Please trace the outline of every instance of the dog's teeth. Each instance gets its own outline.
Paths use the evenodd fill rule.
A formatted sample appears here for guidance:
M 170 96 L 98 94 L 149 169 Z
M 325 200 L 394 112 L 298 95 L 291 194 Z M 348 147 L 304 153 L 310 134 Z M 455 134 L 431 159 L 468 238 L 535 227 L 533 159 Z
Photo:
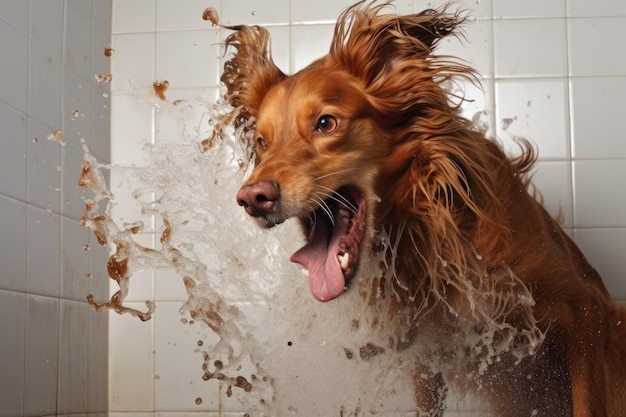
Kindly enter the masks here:
M 349 224 L 350 218 L 350 214 L 348 210 L 344 208 L 339 208 L 338 213 L 339 216 L 345 225 L 348 226 Z
M 309 270 L 304 268 L 300 271 L 308 278 L 309 276 Z
M 344 271 L 348 269 L 349 259 L 349 254 L 347 253 L 343 255 L 339 254 L 338 257 L 342 271 L 343 269 Z

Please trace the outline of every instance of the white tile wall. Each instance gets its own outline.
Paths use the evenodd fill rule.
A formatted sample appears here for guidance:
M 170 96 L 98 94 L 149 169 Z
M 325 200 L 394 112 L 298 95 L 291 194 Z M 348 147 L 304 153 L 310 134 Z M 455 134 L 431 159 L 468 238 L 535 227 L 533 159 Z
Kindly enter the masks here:
M 2 75 L 0 83 L 0 100 L 23 112 L 27 112 L 28 98 L 28 47 L 28 39 L 25 35 L 24 32 L 20 33 L 18 27 L 13 26 L 4 20 L 0 20 L 0 37 L 3 41 L 3 52 L 12 59 L 5 59 L 2 68 Z M 14 19 L 13 24 L 19 24 Z
M 523 2 L 512 0 L 499 0 L 493 2 L 493 14 L 495 18 L 540 18 L 553 17 L 560 18 L 564 16 L 565 10 L 565 0 L 531 0 Z
M 85 207 L 77 181 L 81 171 L 82 143 L 87 144 L 102 162 L 109 162 L 110 126 L 109 86 L 97 84 L 94 74 L 110 72 L 110 58 L 104 57 L 103 51 L 110 43 L 112 5 L 110 0 L 1 0 L 0 5 L 0 126 L 0 296 L 0 417 L 65 415 L 104 416 L 107 410 L 108 315 L 92 312 L 86 301 L 86 295 L 93 291 L 99 299 L 108 295 L 108 283 L 90 281 L 85 274 L 92 273 L 102 276 L 107 254 L 78 222 Z M 48 140 L 48 136 L 58 129 L 62 130 L 66 145 Z M 92 244 L 89 252 L 83 249 L 84 244 Z
M 495 76 L 499 78 L 524 77 L 550 77 L 561 76 L 567 73 L 567 51 L 565 19 L 503 19 L 494 21 L 494 39 Z
M 219 62 L 220 51 L 219 44 L 220 40 L 217 28 L 193 31 L 158 31 L 156 35 L 156 75 L 156 80 L 168 80 L 171 86 L 176 86 L 176 88 L 195 87 L 213 85 L 219 76 Z
M 585 0 L 567 0 L 567 10 L 568 16 L 575 17 L 601 17 L 624 16 L 626 15 L 626 4 L 620 1 L 604 0 L 597 2 L 591 3 Z
M 154 413 L 155 409 L 154 387 L 155 379 L 159 377 L 155 372 L 154 363 L 155 348 L 154 337 L 154 319 L 145 323 L 127 315 L 114 315 L 110 316 L 109 355 L 109 412 L 127 417 L 129 412 L 139 412 Z M 145 308 L 145 304 L 129 302 L 128 306 L 134 308 L 141 309 Z
M 574 76 L 623 76 L 626 65 L 626 54 L 616 52 L 622 50 L 622 40 L 626 35 L 626 17 L 616 17 L 568 19 L 570 66 L 570 73 Z M 602 42 L 597 42 L 597 39 L 602 39 Z
M 568 101 L 568 88 L 566 78 L 552 78 L 527 79 L 517 78 L 496 81 L 496 104 L 495 115 L 498 122 L 496 126 L 497 135 L 502 138 L 506 138 L 510 135 L 531 138 L 538 148 L 542 158 L 555 159 L 561 159 L 570 157 Z
M 626 77 L 577 77 L 570 80 L 570 91 L 571 103 L 570 114 L 572 123 L 572 153 L 578 159 L 589 159 L 626 158 L 626 142 L 620 139 L 624 135 L 622 123 L 624 116 L 623 92 L 626 91 Z
M 441 51 L 469 60 L 483 75 L 484 91 L 469 87 L 466 95 L 476 100 L 463 108 L 468 118 L 486 109 L 480 120 L 490 122 L 490 130 L 499 136 L 507 149 L 514 151 L 513 137 L 522 136 L 536 143 L 540 159 L 535 169 L 535 182 L 543 194 L 547 207 L 555 216 L 560 212 L 567 232 L 572 235 L 604 277 L 613 296 L 626 301 L 626 200 L 622 191 L 626 170 L 626 139 L 622 125 L 626 115 L 626 52 L 621 44 L 626 37 L 626 2 L 614 0 L 531 0 L 522 2 L 514 0 L 460 1 L 460 6 L 471 10 L 475 19 L 468 22 L 464 41 L 444 40 Z M 326 53 L 336 16 L 351 1 L 319 0 L 312 2 L 293 0 L 113 0 L 113 114 L 113 160 L 125 164 L 140 161 L 142 141 L 172 140 L 192 115 L 160 113 L 149 99 L 153 80 L 169 80 L 168 99 L 213 91 L 218 86 L 220 49 L 214 44 L 228 34 L 199 19 L 205 7 L 215 7 L 223 24 L 266 24 L 273 37 L 273 60 L 286 72 L 294 72 Z M 195 411 L 215 411 L 217 400 L 208 387 L 201 409 L 192 404 L 197 387 L 190 382 L 194 370 L 187 352 L 196 335 L 180 325 L 176 312 L 180 301 L 186 299 L 175 274 L 160 271 L 145 276 L 133 299 L 140 302 L 145 295 L 154 294 L 162 310 L 152 323 L 140 323 L 129 317 L 114 317 L 111 323 L 110 416 L 152 416 L 191 415 Z M 395 5 L 400 12 L 411 12 L 442 4 L 441 0 L 398 0 Z M 19 24 L 0 28 L 0 32 L 19 41 Z M 19 77 L 24 59 L 15 48 L 16 60 L 9 69 Z M 14 113 L 6 115 L 17 129 L 24 129 Z M 13 213 L 23 210 L 9 199 L 4 203 Z M 448 415 L 467 416 L 479 414 L 459 410 Z M 20 111 L 19 102 L 11 106 Z M 12 161 L 17 167 L 24 162 Z
M 0 331 L 5 335 L 11 335 L 11 337 L 1 337 L 0 342 L 0 347 L 3 354 L 0 359 L 3 371 L 0 380 L 1 416 L 24 416 L 25 394 L 25 360 L 26 342 L 25 338 L 26 326 L 26 294 L 22 292 L 0 290 Z
M 56 408 L 57 402 L 58 376 L 57 372 L 59 363 L 58 347 L 59 335 L 59 298 L 37 296 L 33 295 L 26 298 L 25 379 L 25 390 L 24 415 L 45 415 Z

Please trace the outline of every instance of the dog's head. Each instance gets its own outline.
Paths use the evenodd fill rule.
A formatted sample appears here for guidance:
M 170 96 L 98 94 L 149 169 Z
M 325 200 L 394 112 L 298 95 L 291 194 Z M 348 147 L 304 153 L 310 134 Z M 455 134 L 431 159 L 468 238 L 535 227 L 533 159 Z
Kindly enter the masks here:
M 241 127 L 242 136 L 253 143 L 254 170 L 237 194 L 237 202 L 264 227 L 272 227 L 294 216 L 303 226 L 308 243 L 290 258 L 305 268 L 313 295 L 323 302 L 341 294 L 358 267 L 361 253 L 370 249 L 374 228 L 391 209 L 391 202 L 385 202 L 384 210 L 377 208 L 378 202 L 390 193 L 409 195 L 416 190 L 390 190 L 393 175 L 408 168 L 412 149 L 406 138 L 421 132 L 413 132 L 416 118 L 433 118 L 427 102 L 439 99 L 441 107 L 449 108 L 446 95 L 441 91 L 442 71 L 430 58 L 433 47 L 439 39 L 453 32 L 459 21 L 458 17 L 431 10 L 408 16 L 394 16 L 379 13 L 384 6 L 360 2 L 339 17 L 329 54 L 289 77 L 276 67 L 270 56 L 268 32 L 259 27 L 235 26 L 226 43 L 237 51 L 226 64 L 222 80 L 228 89 L 226 98 L 237 110 L 236 126 Z M 414 88 L 409 85 L 422 85 L 422 90 Z

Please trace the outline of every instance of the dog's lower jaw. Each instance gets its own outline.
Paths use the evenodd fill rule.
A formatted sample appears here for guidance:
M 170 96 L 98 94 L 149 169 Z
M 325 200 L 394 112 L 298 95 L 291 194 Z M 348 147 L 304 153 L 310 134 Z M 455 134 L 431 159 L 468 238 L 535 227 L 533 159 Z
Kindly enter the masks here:
M 300 264 L 304 267 L 304 273 L 308 277 L 311 291 L 314 297 L 320 301 L 324 302 L 335 298 L 342 294 L 355 274 L 359 258 L 359 249 L 365 233 L 365 221 L 367 206 L 363 194 L 355 187 L 342 187 L 307 218 L 301 220 L 308 235 L 306 244 L 291 257 L 291 261 Z
M 280 216 L 266 216 L 264 217 L 256 217 L 255 220 L 257 224 L 261 227 L 265 229 L 269 229 L 279 225 L 285 222 L 286 219 Z

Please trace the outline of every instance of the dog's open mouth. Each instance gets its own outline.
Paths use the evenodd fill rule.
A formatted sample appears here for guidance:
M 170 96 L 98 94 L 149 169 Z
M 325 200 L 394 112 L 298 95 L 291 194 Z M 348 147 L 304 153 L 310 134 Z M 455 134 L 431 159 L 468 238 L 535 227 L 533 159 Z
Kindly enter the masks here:
M 303 271 L 308 277 L 312 294 L 320 301 L 328 301 L 342 294 L 350 280 L 355 274 L 358 262 L 359 248 L 364 234 L 366 206 L 365 199 L 362 193 L 354 187 L 342 187 L 326 200 L 312 213 L 306 218 L 301 220 L 308 231 L 308 240 L 305 246 L 292 255 L 291 261 L 300 264 L 304 267 Z

